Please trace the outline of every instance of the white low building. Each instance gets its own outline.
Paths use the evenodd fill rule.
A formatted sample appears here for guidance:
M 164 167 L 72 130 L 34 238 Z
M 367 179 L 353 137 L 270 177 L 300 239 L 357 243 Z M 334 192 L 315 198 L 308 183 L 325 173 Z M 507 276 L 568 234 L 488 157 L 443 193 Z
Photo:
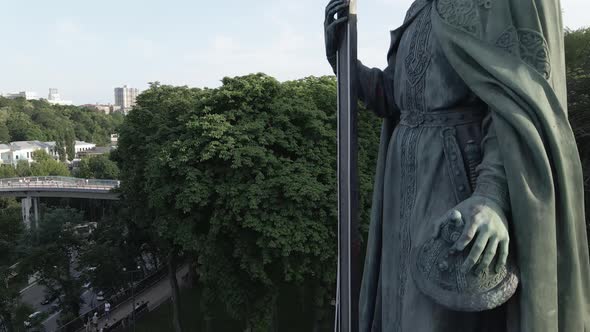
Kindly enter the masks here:
M 11 164 L 12 162 L 12 150 L 10 145 L 6 144 L 0 144 L 0 156 L 2 164 Z
M 76 156 L 77 156 L 79 152 L 89 151 L 90 150 L 96 147 L 96 144 L 82 141 L 75 141 L 75 152 Z
M 58 159 L 58 154 L 55 148 L 55 142 L 27 141 L 18 141 L 16 142 L 12 142 L 8 145 L 3 145 L 0 149 L 0 153 L 2 157 L 2 162 L 5 164 L 11 164 L 16 165 L 20 161 L 24 160 L 30 163 L 33 161 L 33 152 L 39 150 L 43 150 L 55 159 Z M 6 147 L 11 148 L 8 151 Z
M 48 142 L 34 141 L 20 141 L 16 142 L 12 142 L 8 144 L 0 144 L 0 156 L 2 164 L 9 164 L 15 166 L 17 165 L 19 161 L 26 161 L 30 163 L 34 161 L 33 156 L 33 152 L 39 150 L 43 150 L 53 158 L 57 160 L 59 158 L 59 154 L 56 148 L 56 142 L 52 141 Z M 75 141 L 74 149 L 77 157 L 78 153 L 91 150 L 97 146 L 93 143 L 90 143 L 82 141 Z

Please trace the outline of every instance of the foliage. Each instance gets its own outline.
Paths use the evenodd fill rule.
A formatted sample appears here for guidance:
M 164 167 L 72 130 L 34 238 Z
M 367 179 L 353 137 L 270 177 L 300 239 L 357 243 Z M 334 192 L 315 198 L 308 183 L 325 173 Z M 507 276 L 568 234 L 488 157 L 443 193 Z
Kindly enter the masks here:
M 9 165 L 0 165 L 0 178 L 20 177 L 37 176 L 70 176 L 71 174 L 67 167 L 64 163 L 55 160 L 43 150 L 37 150 L 33 152 L 33 160 L 32 164 L 25 160 L 19 160 L 15 168 Z
M 19 243 L 24 232 L 24 226 L 22 221 L 20 204 L 15 199 L 9 198 L 0 198 L 0 266 L 10 266 L 16 262 L 16 256 L 18 252 L 16 250 Z
M 15 177 L 17 176 L 17 172 L 15 168 L 11 165 L 0 165 L 0 178 L 10 178 Z
M 24 324 L 24 322 L 29 320 L 29 315 L 35 312 L 34 308 L 29 305 L 23 303 L 18 305 L 17 306 L 15 310 L 14 321 L 13 328 L 14 326 L 14 331 L 25 331 Z M 36 325 L 33 326 L 38 327 L 40 322 L 36 320 Z
M 79 169 L 77 173 L 77 177 L 89 179 L 119 179 L 119 170 L 117 164 L 109 158 L 109 155 L 99 155 L 97 156 L 92 156 L 84 158 L 80 161 L 79 165 Z
M 569 118 L 575 135 L 581 159 L 584 172 L 585 182 L 586 211 L 590 211 L 590 105 L 590 28 L 586 28 L 573 31 L 567 31 L 565 39 L 567 77 Z M 590 234 L 590 220 L 588 220 L 589 232 Z
M 565 51 L 566 67 L 569 73 L 578 70 L 583 70 L 586 74 L 590 74 L 590 27 L 588 28 L 583 28 L 576 30 L 566 30 L 564 47 Z
M 57 161 L 50 156 L 43 150 L 38 150 L 33 152 L 33 158 L 34 162 L 30 164 L 31 174 L 33 176 L 69 176 L 70 173 L 67 167 L 64 163 Z
M 137 261 L 132 257 L 140 257 L 142 253 L 141 238 L 141 234 L 128 232 L 124 213 L 118 209 L 114 209 L 114 213 L 120 213 L 119 215 L 111 214 L 105 215 L 80 251 L 80 266 L 86 267 L 83 276 L 86 281 L 90 281 L 94 289 L 109 290 L 119 289 L 126 285 L 129 279 L 129 275 L 123 272 L 123 268 L 131 266 L 137 266 Z M 141 265 L 146 266 L 145 262 L 140 262 Z M 150 253 L 143 252 L 148 257 Z
M 72 275 L 74 264 L 77 259 L 77 255 L 84 242 L 84 238 L 75 231 L 75 227 L 84 223 L 84 218 L 81 212 L 68 208 L 61 208 L 47 210 L 40 220 L 38 228 L 31 235 L 27 254 L 20 263 L 22 271 L 28 274 L 38 273 L 39 283 L 47 288 L 51 295 L 63 295 L 62 310 L 78 315 L 81 302 L 82 282 Z
M 15 315 L 20 295 L 18 289 L 13 288 L 9 282 L 10 278 L 14 276 L 11 267 L 16 261 L 18 253 L 17 249 L 24 232 L 24 228 L 20 214 L 20 205 L 13 199 L 0 199 L 0 320 L 6 324 L 9 330 L 13 327 L 17 325 L 17 318 Z
M 107 114 L 91 111 L 82 107 L 52 105 L 45 101 L 27 100 L 23 98 L 9 99 L 0 97 L 0 142 L 5 143 L 12 141 L 21 141 L 32 140 L 53 141 L 66 152 L 71 161 L 74 156 L 74 143 L 76 139 L 95 143 L 99 145 L 110 145 L 110 134 L 115 133 L 123 120 L 123 114 Z M 65 158 L 63 152 L 60 157 Z
M 284 284 L 293 284 L 312 289 L 310 305 L 324 310 L 332 296 L 335 276 L 336 238 L 336 204 L 335 79 L 328 77 L 307 79 L 283 83 L 261 74 L 225 79 L 220 89 L 203 90 L 154 84 L 138 98 L 138 106 L 130 113 L 121 129 L 117 154 L 126 156 L 119 159 L 125 200 L 146 214 L 157 234 L 198 258 L 200 279 L 205 285 L 205 297 L 220 299 L 231 316 L 245 322 L 255 330 L 266 329 L 272 322 L 276 301 Z M 362 115 L 361 161 L 368 165 L 361 169 L 364 210 L 367 210 L 378 141 L 378 121 L 375 117 Z M 368 223 L 368 213 L 363 212 L 363 222 Z

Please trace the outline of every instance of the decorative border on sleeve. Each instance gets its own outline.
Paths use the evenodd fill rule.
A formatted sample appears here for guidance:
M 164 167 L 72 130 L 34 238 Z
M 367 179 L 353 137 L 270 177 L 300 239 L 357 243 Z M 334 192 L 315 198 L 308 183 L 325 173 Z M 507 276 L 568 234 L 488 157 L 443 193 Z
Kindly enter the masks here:
M 504 30 L 496 40 L 495 45 L 510 54 L 518 56 L 519 43 L 517 31 L 515 27 L 511 25 L 511 26 Z
M 477 37 L 479 37 L 480 32 L 480 15 L 475 0 L 438 0 L 436 2 L 437 10 L 442 19 L 449 24 Z
M 547 42 L 542 34 L 538 31 L 527 29 L 518 29 L 518 37 L 520 44 L 520 56 L 522 60 L 534 68 L 547 79 L 549 79 L 551 72 L 551 67 L 549 59 L 549 51 Z

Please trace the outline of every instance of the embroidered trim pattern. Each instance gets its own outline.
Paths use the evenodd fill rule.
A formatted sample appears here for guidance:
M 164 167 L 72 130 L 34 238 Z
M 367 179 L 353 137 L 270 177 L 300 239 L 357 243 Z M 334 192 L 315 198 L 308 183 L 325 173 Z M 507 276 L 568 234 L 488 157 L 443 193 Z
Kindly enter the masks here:
M 441 17 L 448 23 L 473 35 L 478 36 L 480 32 L 479 23 L 480 25 L 480 20 L 479 13 L 476 6 L 475 0 L 439 0 L 437 3 L 437 10 Z
M 534 68 L 547 79 L 550 77 L 551 71 L 551 66 L 549 60 L 549 51 L 547 43 L 542 34 L 536 31 L 527 29 L 518 29 L 518 37 L 520 44 L 520 55 L 522 60 Z
M 401 192 L 400 226 L 399 239 L 400 245 L 398 259 L 400 265 L 399 268 L 397 294 L 397 305 L 395 309 L 395 331 L 402 331 L 403 315 L 403 301 L 406 292 L 409 264 L 411 253 L 410 219 L 413 211 L 416 191 L 416 151 L 417 145 L 422 129 L 421 127 L 417 128 L 404 127 L 401 142 L 401 171 L 402 169 Z
M 415 0 L 410 7 L 407 12 L 404 20 L 404 24 L 406 22 L 412 17 L 416 14 L 416 12 L 424 6 L 425 1 L 429 1 L 427 0 Z
M 500 35 L 496 41 L 495 45 L 500 48 L 501 48 L 510 54 L 517 55 L 518 53 L 518 37 L 517 32 L 514 26 L 510 26 Z
M 395 318 L 394 316 L 395 327 L 394 331 L 402 331 L 403 323 L 403 303 L 407 287 L 411 253 L 411 243 L 410 223 L 413 210 L 416 192 L 416 162 L 417 146 L 423 127 L 400 127 L 405 129 L 400 133 L 401 141 L 401 175 L 402 173 L 400 200 L 400 226 L 398 259 L 400 266 L 397 283 Z M 431 62 L 431 55 L 429 47 L 432 28 L 430 17 L 432 6 L 428 4 L 419 15 L 411 28 L 406 31 L 410 35 L 408 55 L 404 58 L 404 64 L 407 77 L 404 97 L 405 107 L 413 112 L 425 112 L 425 78 L 427 69 Z
M 405 102 L 404 108 L 424 112 L 425 110 L 424 92 L 426 83 L 424 77 L 431 62 L 431 55 L 429 47 L 430 36 L 432 30 L 432 26 L 430 18 L 431 6 L 425 8 L 416 22 L 416 27 L 412 34 L 412 38 L 410 42 L 408 54 L 404 60 L 405 68 L 407 76 L 406 87 L 404 96 Z

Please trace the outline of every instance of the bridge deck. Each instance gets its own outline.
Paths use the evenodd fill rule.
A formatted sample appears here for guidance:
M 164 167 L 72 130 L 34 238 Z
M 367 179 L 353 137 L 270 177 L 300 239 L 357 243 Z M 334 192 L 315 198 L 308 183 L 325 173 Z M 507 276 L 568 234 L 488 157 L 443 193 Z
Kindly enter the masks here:
M 120 186 L 120 181 L 116 180 L 106 180 L 86 179 L 52 176 L 47 177 L 33 177 L 11 178 L 0 179 L 0 196 L 23 197 L 61 197 L 80 198 L 99 199 L 114 200 L 118 199 L 119 194 L 112 191 Z

